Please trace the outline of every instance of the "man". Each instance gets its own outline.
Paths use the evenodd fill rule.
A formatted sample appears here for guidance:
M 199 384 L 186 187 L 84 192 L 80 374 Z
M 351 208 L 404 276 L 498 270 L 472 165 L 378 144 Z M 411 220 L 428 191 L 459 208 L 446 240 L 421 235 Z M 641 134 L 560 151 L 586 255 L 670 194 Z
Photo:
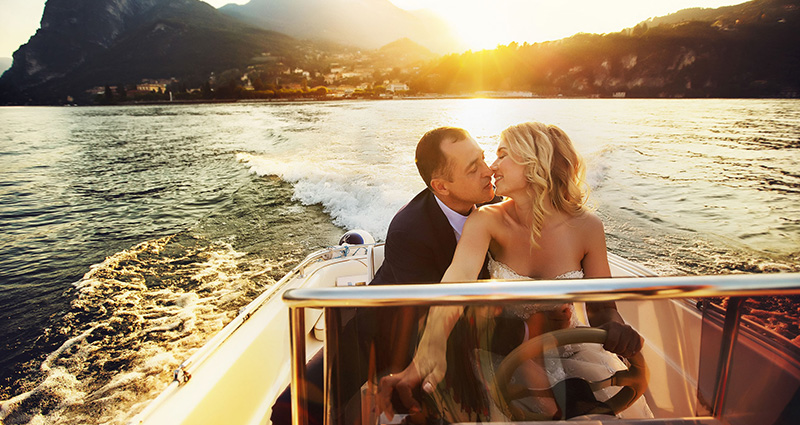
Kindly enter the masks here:
M 453 257 L 466 218 L 476 205 L 493 201 L 495 196 L 492 181 L 492 172 L 484 160 L 484 152 L 466 130 L 452 127 L 440 127 L 424 134 L 416 147 L 415 163 L 421 176 L 427 187 L 397 213 L 390 224 L 386 239 L 383 263 L 370 285 L 429 283 L 440 282 Z M 400 371 L 409 363 L 413 355 L 414 344 L 419 322 L 428 310 L 420 308 L 384 308 L 380 309 L 360 309 L 356 319 L 348 325 L 342 338 L 347 341 L 348 353 L 336 356 L 339 368 L 350 371 L 345 375 L 332 378 L 340 392 L 349 395 L 355 394 L 366 378 L 359 366 L 370 364 L 370 352 L 379 372 Z M 273 407 L 272 422 L 276 424 L 288 423 L 291 419 L 288 389 Z M 322 355 L 309 362 L 307 373 L 311 386 L 319 390 L 323 381 Z M 321 423 L 322 405 L 320 401 L 309 403 L 310 423 Z M 485 263 L 480 278 L 489 278 Z M 361 345 L 357 351 L 351 350 L 353 344 Z
M 427 132 L 417 144 L 415 161 L 419 172 L 427 187 L 398 212 L 390 224 L 386 239 L 384 261 L 371 284 L 435 283 L 440 281 L 451 261 L 466 218 L 476 204 L 486 203 L 493 200 L 492 172 L 485 162 L 483 151 L 474 139 L 462 128 L 442 127 Z M 489 278 L 484 269 L 483 278 Z
M 467 216 L 477 205 L 497 201 L 492 183 L 492 171 L 485 162 L 483 150 L 465 129 L 451 127 L 441 127 L 427 132 L 419 141 L 416 149 L 415 162 L 421 176 L 427 187 L 397 213 L 390 224 L 386 239 L 383 263 L 370 285 L 430 283 L 439 283 L 451 262 Z M 395 373 L 403 370 L 412 360 L 420 326 L 429 309 L 419 307 L 380 308 L 374 311 L 374 328 L 370 339 L 376 348 L 374 360 L 378 374 Z M 456 330 L 448 341 L 453 350 L 464 345 L 462 340 L 463 332 Z M 463 371 L 471 366 L 460 363 L 468 358 L 461 356 L 454 360 L 454 366 Z M 479 278 L 488 279 L 489 275 L 484 262 Z

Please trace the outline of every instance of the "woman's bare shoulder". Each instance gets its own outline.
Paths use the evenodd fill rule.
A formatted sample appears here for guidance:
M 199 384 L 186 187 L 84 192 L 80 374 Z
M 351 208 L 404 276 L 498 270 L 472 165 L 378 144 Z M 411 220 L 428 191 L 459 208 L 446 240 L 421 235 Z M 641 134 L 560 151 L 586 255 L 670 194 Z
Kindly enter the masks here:
M 502 220 L 506 215 L 507 201 L 503 201 L 497 203 L 485 205 L 478 208 L 469 215 L 467 222 L 474 226 L 475 225 L 491 226 L 495 223 Z
M 496 218 L 504 216 L 512 201 L 508 198 L 503 200 L 503 201 L 491 204 L 484 205 L 480 207 L 471 214 L 470 213 L 470 217 L 477 216 L 485 218 Z
M 595 214 L 590 211 L 582 211 L 579 215 L 575 216 L 571 219 L 572 225 L 586 235 L 594 233 L 604 234 L 604 225 L 601 219 Z

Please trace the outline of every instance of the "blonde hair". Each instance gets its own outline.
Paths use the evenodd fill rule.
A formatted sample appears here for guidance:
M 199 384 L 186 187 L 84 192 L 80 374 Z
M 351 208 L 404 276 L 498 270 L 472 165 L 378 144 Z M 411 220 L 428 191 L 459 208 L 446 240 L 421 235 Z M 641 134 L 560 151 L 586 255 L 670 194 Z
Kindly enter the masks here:
M 559 127 L 536 122 L 528 122 L 506 128 L 501 134 L 501 140 L 505 141 L 511 153 L 511 159 L 525 167 L 525 176 L 529 183 L 528 192 L 533 200 L 532 211 L 531 241 L 534 247 L 539 247 L 535 240 L 540 237 L 545 217 L 545 203 L 549 195 L 553 209 L 575 216 L 581 215 L 585 208 L 587 190 L 584 161 L 575 149 L 569 137 Z

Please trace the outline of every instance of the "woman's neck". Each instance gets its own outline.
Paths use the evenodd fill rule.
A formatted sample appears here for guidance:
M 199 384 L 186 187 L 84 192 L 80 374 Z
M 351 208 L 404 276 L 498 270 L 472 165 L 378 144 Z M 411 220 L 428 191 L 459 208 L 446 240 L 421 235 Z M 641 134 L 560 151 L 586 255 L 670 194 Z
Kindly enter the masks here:
M 526 193 L 525 195 L 512 197 L 514 209 L 514 212 L 519 223 L 530 229 L 533 219 L 533 209 L 534 199 Z M 544 200 L 543 211 L 545 217 L 551 216 L 554 210 L 549 196 L 546 196 Z

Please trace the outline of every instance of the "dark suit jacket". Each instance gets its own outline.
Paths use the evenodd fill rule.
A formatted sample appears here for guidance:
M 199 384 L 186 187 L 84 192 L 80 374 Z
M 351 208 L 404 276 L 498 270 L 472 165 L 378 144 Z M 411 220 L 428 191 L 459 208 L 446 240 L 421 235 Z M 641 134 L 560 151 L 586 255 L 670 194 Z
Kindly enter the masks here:
M 332 385 L 336 386 L 345 400 L 357 393 L 362 383 L 369 378 L 365 365 L 374 365 L 379 376 L 401 371 L 411 362 L 419 335 L 418 325 L 428 311 L 428 307 L 381 307 L 377 308 L 359 308 L 354 318 L 344 329 L 340 344 L 342 351 L 334 359 L 340 364 L 333 370 L 342 371 L 342 375 L 336 374 L 332 377 Z M 430 190 L 426 189 L 417 195 L 395 215 L 390 224 L 386 240 L 383 263 L 370 285 L 430 283 L 438 283 L 451 263 L 457 243 L 453 229 Z M 458 324 L 448 341 L 448 353 L 461 353 L 465 346 L 464 339 L 465 333 Z M 448 370 L 452 367 L 460 371 L 471 370 L 466 356 L 458 356 L 454 359 L 448 359 Z M 489 279 L 485 261 L 479 278 Z M 469 388 L 477 388 L 476 383 L 470 383 Z M 360 349 L 353 350 L 354 345 Z
M 453 228 L 439 206 L 433 194 L 428 188 L 417 195 L 397 213 L 390 224 L 386 240 L 383 262 L 370 285 L 433 283 L 439 283 L 453 258 L 457 243 Z M 429 310 L 425 307 L 407 307 L 403 308 L 383 308 L 376 312 L 377 341 L 393 358 L 378 359 L 379 371 L 382 366 L 394 372 L 399 367 L 405 367 L 411 359 L 418 335 L 418 322 Z M 480 275 L 481 280 L 489 278 L 485 262 Z
M 416 196 L 396 214 L 391 223 L 387 234 L 384 254 L 385 258 L 371 285 L 418 283 L 438 283 L 451 263 L 457 243 L 453 229 L 438 204 L 432 192 L 426 188 Z M 484 264 L 480 277 L 482 279 L 488 279 L 488 272 Z

